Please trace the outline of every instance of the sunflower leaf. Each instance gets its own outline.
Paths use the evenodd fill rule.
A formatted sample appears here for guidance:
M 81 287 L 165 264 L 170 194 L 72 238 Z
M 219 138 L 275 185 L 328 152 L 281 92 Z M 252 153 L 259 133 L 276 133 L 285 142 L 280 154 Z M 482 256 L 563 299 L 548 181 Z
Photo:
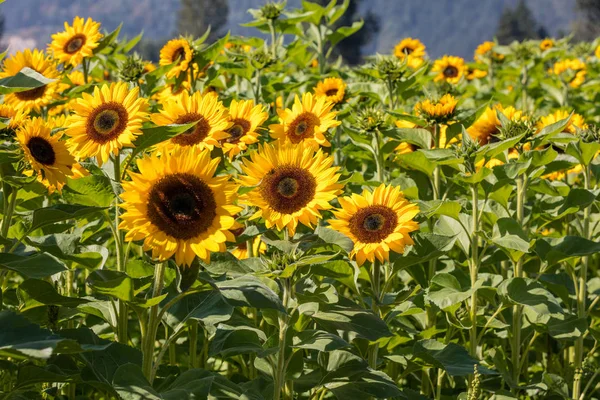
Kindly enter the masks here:
M 55 81 L 54 79 L 50 79 L 30 68 L 25 67 L 15 75 L 0 79 L 0 94 L 6 94 L 31 90 L 42 87 Z
M 163 126 L 157 126 L 149 128 L 143 128 L 142 130 L 143 134 L 136 139 L 135 143 L 135 147 L 132 152 L 131 158 L 133 159 L 134 157 L 150 147 L 177 136 L 178 135 L 187 131 L 196 125 L 198 121 L 186 124 L 174 124 Z

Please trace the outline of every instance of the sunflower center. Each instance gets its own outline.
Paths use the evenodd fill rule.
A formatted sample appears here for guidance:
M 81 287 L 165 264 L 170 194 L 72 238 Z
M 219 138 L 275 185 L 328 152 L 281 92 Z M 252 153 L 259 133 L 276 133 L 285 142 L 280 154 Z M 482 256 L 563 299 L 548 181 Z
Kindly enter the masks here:
M 351 218 L 349 222 L 350 231 L 357 237 L 360 242 L 365 243 L 380 243 L 392 233 L 393 233 L 398 223 L 398 217 L 395 211 L 389 207 L 381 205 L 373 205 L 358 210 Z
M 454 78 L 458 76 L 458 72 L 459 72 L 457 68 L 453 66 L 447 66 L 443 71 L 443 75 L 447 78 Z
M 183 61 L 185 58 L 186 53 L 184 48 L 182 47 L 181 47 L 176 50 L 173 53 L 171 61 L 174 62 L 178 61 L 179 59 L 179 62 Z
M 173 143 L 183 146 L 191 146 L 202 142 L 208 135 L 211 128 L 209 123 L 206 118 L 200 114 L 194 113 L 188 113 L 177 118 L 175 122 L 177 124 L 186 124 L 198 121 L 195 125 L 183 133 L 178 135 L 171 139 Z
M 177 239 L 188 240 L 202 234 L 209 229 L 217 215 L 217 205 L 211 188 L 202 180 L 194 175 L 182 173 L 175 173 L 164 177 L 154 184 L 148 196 L 147 216 L 150 221 L 164 233 Z
M 36 88 L 20 92 L 16 92 L 15 95 L 19 100 L 23 101 L 27 101 L 36 100 L 40 98 L 45 94 L 46 86 L 46 85 Z
M 332 88 L 334 89 L 330 89 L 325 92 L 326 96 L 336 96 L 338 92 L 338 89 L 336 88 Z
M 402 50 L 403 53 L 407 55 L 409 55 L 415 50 L 412 48 L 408 47 L 404 47 Z
M 224 140 L 228 143 L 237 143 L 240 141 L 241 137 L 245 135 L 249 131 L 250 127 L 250 123 L 243 119 L 234 119 L 234 124 L 228 131 L 230 137 Z
M 263 179 L 259 189 L 262 196 L 272 209 L 283 214 L 291 214 L 298 211 L 307 205 L 315 196 L 317 184 L 315 177 L 307 170 L 293 165 L 282 165 L 271 170 Z
M 320 121 L 317 116 L 312 113 L 308 112 L 304 112 L 297 117 L 290 125 L 288 129 L 288 137 L 292 143 L 298 143 L 307 138 L 314 136 L 314 130 L 317 125 L 319 125 Z
M 40 137 L 33 137 L 28 141 L 27 146 L 33 158 L 38 162 L 44 165 L 53 165 L 56 159 L 56 155 L 52 146 L 48 141 Z
M 115 102 L 111 102 L 102 104 L 93 110 L 87 119 L 86 132 L 90 139 L 97 143 L 105 143 L 115 139 L 124 131 L 127 126 L 128 118 L 128 113 L 124 106 Z
M 86 38 L 84 34 L 79 34 L 74 36 L 65 44 L 64 48 L 64 52 L 69 54 L 73 54 L 79 51 L 83 46 L 86 42 Z

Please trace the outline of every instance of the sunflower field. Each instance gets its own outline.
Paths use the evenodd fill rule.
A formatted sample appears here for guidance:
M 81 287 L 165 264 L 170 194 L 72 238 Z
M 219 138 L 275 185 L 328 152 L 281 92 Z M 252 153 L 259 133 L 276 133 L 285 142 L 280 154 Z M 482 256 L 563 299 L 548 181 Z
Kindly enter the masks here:
M 257 37 L 225 36 L 210 44 L 206 38 L 177 37 L 163 46 L 157 66 L 134 53 L 141 36 L 127 40 L 90 19 L 77 17 L 49 39 L 48 47 L 2 54 L 0 77 L 0 169 L 2 204 L 0 239 L 0 399 L 184 400 L 199 399 L 285 400 L 360 399 L 600 399 L 600 137 L 600 46 L 552 39 L 503 45 L 482 42 L 471 61 L 450 55 L 431 60 L 422 41 L 405 37 L 387 54 L 374 55 L 358 66 L 343 65 L 335 45 L 360 29 L 363 22 L 341 27 L 335 25 L 350 3 L 333 1 L 325 7 L 305 0 L 301 9 L 288 10 L 283 3 L 270 3 L 250 12 Z

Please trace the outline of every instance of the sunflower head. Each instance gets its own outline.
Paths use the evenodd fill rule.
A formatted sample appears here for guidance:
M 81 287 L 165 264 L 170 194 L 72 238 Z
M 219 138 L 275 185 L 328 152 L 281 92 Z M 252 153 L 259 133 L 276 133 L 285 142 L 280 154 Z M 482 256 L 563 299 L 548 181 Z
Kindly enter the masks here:
M 181 73 L 186 71 L 191 66 L 193 55 L 193 50 L 188 40 L 182 38 L 178 39 L 173 39 L 167 42 L 160 51 L 160 59 L 159 63 L 161 66 L 174 64 L 171 70 L 167 73 L 167 77 L 177 77 Z
M 577 58 L 567 59 L 559 61 L 555 63 L 550 71 L 552 73 L 559 76 L 567 82 L 571 87 L 576 88 L 580 86 L 584 83 L 587 73 L 587 67 L 585 63 Z
M 382 262 L 389 259 L 390 250 L 400 254 L 404 252 L 405 246 L 414 244 L 409 234 L 418 229 L 418 224 L 412 219 L 418 214 L 419 210 L 417 206 L 408 202 L 398 188 L 382 184 L 372 192 L 366 190 L 361 194 L 353 194 L 352 196 L 339 198 L 341 208 L 333 212 L 336 219 L 329 221 L 330 227 L 348 236 L 355 244 L 350 256 L 355 258 L 359 267 L 367 261 L 374 262 L 375 258 Z
M 341 122 L 336 120 L 336 112 L 332 111 L 333 105 L 323 97 L 318 98 L 309 93 L 304 93 L 301 100 L 296 96 L 292 109 L 278 110 L 279 120 L 279 124 L 273 124 L 269 126 L 272 137 L 284 143 L 289 143 L 296 144 L 303 143 L 316 149 L 320 146 L 332 146 L 325 136 L 328 129 L 339 126 Z
M 229 120 L 232 125 L 226 130 L 229 135 L 226 139 L 221 139 L 221 144 L 224 153 L 228 155 L 230 160 L 237 155 L 248 148 L 248 145 L 258 142 L 258 130 L 268 117 L 262 105 L 254 105 L 253 100 L 242 100 L 240 101 L 232 100 L 229 109 Z
M 266 253 L 267 247 L 266 243 L 261 240 L 261 236 L 259 235 L 250 240 L 254 256 Z M 231 252 L 237 259 L 241 260 L 249 258 L 249 251 L 247 242 L 243 242 L 238 244 Z M 235 237 L 242 232 L 237 233 L 237 235 L 235 231 L 233 233 Z
M 457 101 L 451 94 L 446 94 L 437 101 L 432 101 L 428 99 L 418 103 L 415 106 L 415 112 L 428 120 L 438 123 L 446 122 L 454 117 Z
M 52 79 L 58 78 L 60 74 L 55 65 L 50 58 L 41 51 L 27 49 L 22 52 L 18 52 L 4 61 L 3 69 L 0 73 L 0 78 L 3 78 L 15 75 L 26 67 L 30 68 L 47 78 Z M 54 81 L 46 85 L 37 88 L 5 95 L 4 99 L 4 103 L 27 113 L 32 110 L 39 113 L 42 107 L 46 106 L 56 98 L 56 93 L 59 82 Z
M 180 96 L 174 97 L 163 104 L 163 109 L 158 113 L 152 114 L 151 119 L 157 125 L 197 123 L 187 131 L 163 143 L 160 148 L 167 151 L 173 147 L 184 147 L 197 146 L 210 149 L 221 146 L 221 141 L 231 137 L 226 131 L 234 125 L 228 119 L 228 111 L 219 100 L 215 92 L 204 93 L 196 92 L 190 95 L 187 91 L 183 91 Z
M 585 122 L 584 118 L 580 114 L 574 113 L 571 116 L 570 112 L 563 110 L 558 110 L 550 114 L 541 117 L 537 124 L 537 129 L 539 131 L 548 126 L 558 122 L 566 119 L 570 117 L 569 121 L 562 132 L 574 134 L 579 130 L 584 130 L 588 129 L 588 125 Z
M 96 86 L 92 95 L 83 92 L 82 98 L 72 105 L 73 113 L 68 117 L 66 134 L 70 136 L 69 144 L 78 158 L 96 157 L 98 164 L 101 165 L 108 160 L 110 154 L 117 154 L 122 147 L 132 147 L 136 136 L 141 134 L 142 123 L 147 119 L 147 100 L 138 96 L 139 88 L 130 89 L 126 83 L 120 82 L 100 87 Z
M 434 80 L 437 81 L 444 81 L 453 84 L 458 83 L 462 77 L 466 74 L 467 68 L 463 59 L 455 56 L 443 56 L 442 58 L 435 61 L 432 71 L 436 73 Z
M 408 57 L 421 58 L 425 57 L 425 53 L 426 47 L 420 40 L 409 37 L 404 39 L 397 44 L 394 49 L 394 55 L 400 59 L 404 59 Z
M 8 120 L 7 124 L 9 129 L 15 130 L 21 126 L 27 119 L 27 114 L 22 111 L 24 110 L 17 109 L 8 105 L 2 104 L 0 106 L 0 118 Z
M 553 47 L 554 47 L 554 40 L 550 39 L 551 38 L 546 38 L 540 42 L 540 49 L 543 51 L 547 50 Z
M 468 67 L 466 75 L 468 81 L 469 80 L 473 80 L 482 78 L 487 76 L 488 72 L 485 70 L 480 69 L 473 67 Z
M 144 250 L 151 250 L 154 258 L 163 261 L 174 255 L 177 265 L 190 265 L 196 256 L 208 263 L 211 252 L 222 252 L 226 250 L 226 241 L 236 240 L 229 230 L 235 226 L 234 215 L 242 209 L 234 205 L 237 188 L 226 176 L 214 176 L 220 159 L 210 159 L 210 152 L 196 147 L 182 149 L 177 149 L 170 153 L 163 153 L 161 157 L 154 154 L 137 161 L 139 173 L 130 172 L 131 181 L 123 183 L 124 191 L 121 196 L 124 201 L 120 206 L 125 210 L 119 228 L 127 231 L 126 241 L 144 240 Z
M 496 43 L 491 41 L 487 41 L 480 44 L 476 49 L 474 55 L 474 59 L 477 61 L 484 61 L 485 58 L 491 59 L 495 61 L 500 61 L 504 59 L 504 55 L 494 52 L 493 49 L 496 45 Z
M 293 237 L 299 222 L 310 227 L 318 222 L 321 217 L 320 211 L 332 208 L 329 202 L 340 193 L 342 186 L 337 183 L 339 176 L 337 167 L 332 167 L 333 158 L 323 153 L 320 149 L 315 152 L 311 147 L 297 146 L 290 143 L 273 145 L 266 144 L 250 154 L 250 159 L 244 159 L 242 167 L 244 174 L 239 178 L 242 186 L 254 188 L 240 198 L 243 204 L 259 208 L 252 218 L 264 218 L 267 228 L 276 226 L 279 231 L 287 227 L 289 232 Z
M 343 101 L 345 93 L 346 85 L 342 79 L 338 78 L 327 78 L 324 80 L 319 82 L 314 89 L 314 93 L 316 98 L 324 97 L 328 101 L 335 104 L 341 103 Z
M 90 17 L 86 20 L 80 17 L 75 17 L 72 27 L 66 22 L 64 23 L 65 31 L 52 35 L 52 41 L 48 49 L 56 60 L 66 65 L 76 66 L 80 64 L 84 58 L 92 57 L 94 49 L 98 47 L 99 42 L 103 35 L 99 32 L 101 23 L 93 21 Z
M 56 186 L 63 185 L 66 181 L 66 177 L 73 175 L 72 168 L 76 163 L 75 159 L 69 152 L 64 141 L 60 141 L 61 134 L 51 135 L 51 126 L 47 125 L 43 119 L 39 118 L 34 118 L 25 122 L 17 131 L 17 139 L 23 151 L 26 160 L 31 167 L 43 180 L 47 180 L 49 184 Z

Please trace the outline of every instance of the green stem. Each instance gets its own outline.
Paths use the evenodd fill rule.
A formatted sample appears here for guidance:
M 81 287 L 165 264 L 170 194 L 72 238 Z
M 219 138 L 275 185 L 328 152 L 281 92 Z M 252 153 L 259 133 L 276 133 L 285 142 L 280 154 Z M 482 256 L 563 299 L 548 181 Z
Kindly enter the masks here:
M 260 79 L 260 70 L 256 68 L 255 77 L 255 83 L 253 87 L 254 95 L 254 100 L 255 104 L 259 104 L 260 100 L 260 88 L 261 84 Z
M 115 242 L 117 271 L 122 272 L 126 272 L 123 261 L 123 239 L 120 231 L 119 230 L 120 216 L 119 199 L 121 183 L 121 173 L 120 154 L 116 154 L 113 160 L 114 172 L 114 177 L 116 184 L 116 194 L 115 205 L 114 228 L 113 232 Z M 126 303 L 119 299 L 119 316 L 117 330 L 118 341 L 123 344 L 127 344 L 128 340 L 128 309 Z
M 375 155 L 377 180 L 381 183 L 384 183 L 385 179 L 385 165 L 382 152 L 382 141 L 381 134 L 379 130 L 375 130 L 376 148 L 374 149 Z
M 274 389 L 273 400 L 279 400 L 285 387 L 285 359 L 286 341 L 289 319 L 287 313 L 279 312 L 279 344 L 277 362 L 274 379 Z M 290 281 L 287 279 L 282 279 L 282 285 L 283 291 L 282 295 L 283 307 L 287 310 L 290 294 L 290 287 L 289 289 Z
M 380 315 L 379 303 L 381 294 L 380 292 L 381 284 L 381 264 L 376 258 L 372 265 L 372 269 L 371 282 L 373 295 L 372 304 L 372 309 L 374 313 L 378 316 Z M 377 369 L 377 364 L 379 345 L 378 343 L 373 343 L 370 347 L 368 357 L 369 366 L 373 369 Z
M 8 232 L 11 225 L 12 219 L 16 205 L 17 196 L 18 194 L 18 190 L 14 188 L 11 188 L 10 199 L 5 203 L 5 207 L 3 211 L 3 215 L 2 226 L 1 234 L 3 238 L 7 238 Z M 6 197 L 6 191 L 3 192 L 4 197 Z
M 197 368 L 197 353 L 198 331 L 198 321 L 194 320 L 190 323 L 189 330 L 189 351 L 190 369 Z
M 268 23 L 271 36 L 271 54 L 273 59 L 276 59 L 276 34 L 274 24 L 274 20 L 270 19 L 269 18 Z
M 512 342 L 511 344 L 512 350 L 513 379 L 517 385 L 519 383 L 520 373 L 520 367 L 521 328 L 521 314 L 522 308 L 518 305 L 513 306 L 513 318 Z M 524 220 L 524 204 L 526 192 L 527 180 L 526 176 L 519 176 L 516 181 L 517 187 L 517 208 L 516 212 L 517 222 L 520 226 L 523 226 Z M 523 258 L 520 258 L 514 265 L 514 278 L 518 278 L 522 277 Z
M 394 85 L 391 79 L 387 79 L 386 84 L 388 90 L 389 98 L 389 106 L 391 110 L 395 109 L 395 100 Z
M 585 256 L 582 260 L 578 281 L 579 288 L 577 292 L 577 312 L 579 318 L 587 318 L 587 309 L 586 305 L 587 295 L 587 278 L 590 261 L 590 256 Z M 581 396 L 582 378 L 582 368 L 585 355 L 584 350 L 584 337 L 582 336 L 575 341 L 575 369 L 572 399 L 578 400 Z M 584 209 L 583 224 L 583 236 L 589 240 L 591 239 L 590 224 L 590 216 L 592 204 Z M 591 185 L 590 179 L 591 173 L 590 166 L 582 166 L 584 171 L 585 189 L 590 191 Z
M 145 376 L 151 384 L 153 379 L 152 374 L 153 366 L 154 346 L 157 332 L 160 322 L 158 318 L 159 309 L 159 305 L 157 304 L 150 308 L 148 323 L 145 337 L 142 338 L 142 350 L 143 360 L 142 369 Z M 167 261 L 156 264 L 153 287 L 152 298 L 159 297 L 163 289 L 164 281 L 164 277 Z
M 527 111 L 527 90 L 528 72 L 526 64 L 524 64 L 523 68 L 521 84 L 522 84 L 522 109 L 523 111 Z
M 83 68 L 84 84 L 87 84 L 88 82 L 88 77 L 89 73 L 88 71 L 89 67 L 88 60 L 84 58 L 82 64 Z
M 475 287 L 478 278 L 479 262 L 479 242 L 477 232 L 479 230 L 478 193 L 478 188 L 476 184 L 471 187 L 472 195 L 472 223 L 471 246 L 470 279 L 471 277 L 471 288 Z M 478 345 L 477 334 L 477 293 L 474 289 L 471 297 L 470 314 L 471 318 L 470 339 L 470 348 L 471 356 L 477 359 L 477 349 Z
M 334 162 L 336 166 L 341 166 L 342 159 L 341 144 L 341 129 L 337 128 L 333 128 L 335 133 L 334 135 L 335 141 Z

